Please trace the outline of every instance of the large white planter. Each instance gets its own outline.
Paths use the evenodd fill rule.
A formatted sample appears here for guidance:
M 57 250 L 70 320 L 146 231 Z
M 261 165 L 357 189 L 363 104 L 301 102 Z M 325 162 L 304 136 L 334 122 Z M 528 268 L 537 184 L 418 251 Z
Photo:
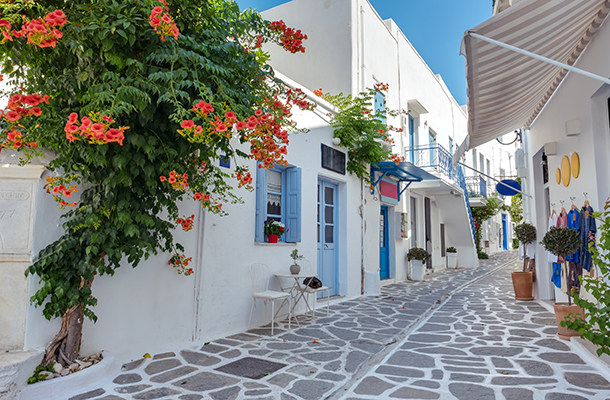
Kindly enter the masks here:
M 412 260 L 410 261 L 411 265 L 411 279 L 414 281 L 422 281 L 424 277 L 425 273 L 425 266 L 423 262 L 424 261 L 416 260 Z
M 457 253 L 446 253 L 447 261 L 447 268 L 453 269 L 457 268 Z

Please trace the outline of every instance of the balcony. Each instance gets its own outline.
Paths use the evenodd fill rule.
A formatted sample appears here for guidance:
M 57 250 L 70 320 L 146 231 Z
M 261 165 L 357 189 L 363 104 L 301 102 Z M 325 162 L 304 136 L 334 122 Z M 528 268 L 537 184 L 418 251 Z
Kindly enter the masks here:
M 487 198 L 487 185 L 485 181 L 482 176 L 478 175 L 479 176 L 466 177 L 465 180 L 468 191 L 469 198 L 479 198 L 477 197 Z
M 459 183 L 458 179 L 457 166 L 453 166 L 450 153 L 440 145 L 436 144 L 431 146 L 430 145 L 418 146 L 410 149 L 406 149 L 405 154 L 405 160 L 421 168 L 428 170 L 428 172 L 436 172 L 436 175 L 441 175 L 449 180 Z

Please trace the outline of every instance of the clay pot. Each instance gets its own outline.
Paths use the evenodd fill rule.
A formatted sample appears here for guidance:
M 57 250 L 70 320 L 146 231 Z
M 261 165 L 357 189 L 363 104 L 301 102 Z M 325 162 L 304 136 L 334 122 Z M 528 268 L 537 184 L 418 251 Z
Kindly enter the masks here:
M 569 340 L 573 336 L 580 336 L 578 332 L 561 326 L 560 322 L 564 320 L 567 315 L 571 313 L 574 314 L 579 314 L 584 317 L 584 312 L 581 307 L 574 304 L 570 305 L 567 303 L 554 303 L 554 308 L 557 324 L 559 330 L 557 335 L 564 340 Z
M 295 275 L 300 273 L 301 267 L 297 264 L 292 264 L 290 267 L 290 272 Z
M 534 300 L 534 297 L 532 295 L 532 284 L 533 278 L 531 272 L 512 272 L 511 274 L 515 296 L 515 299 L 520 300 Z

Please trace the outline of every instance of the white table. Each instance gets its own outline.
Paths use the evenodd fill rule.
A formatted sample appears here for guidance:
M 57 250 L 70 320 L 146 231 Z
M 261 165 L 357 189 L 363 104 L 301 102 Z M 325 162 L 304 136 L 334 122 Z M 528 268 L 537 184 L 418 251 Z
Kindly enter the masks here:
M 286 292 L 290 292 L 291 297 L 295 299 L 292 303 L 292 308 L 290 311 L 291 314 L 295 316 L 294 311 L 296 307 L 301 299 L 307 301 L 305 297 L 304 292 L 305 287 L 300 281 L 305 278 L 312 277 L 317 277 L 317 274 L 311 274 L 301 273 L 297 274 L 285 273 L 276 273 L 275 276 L 281 291 Z M 282 284 L 281 278 L 293 278 L 295 282 L 291 285 Z M 287 301 L 288 300 L 284 300 L 276 312 L 276 316 Z M 300 324 L 298 320 L 295 315 L 296 320 L 300 327 Z

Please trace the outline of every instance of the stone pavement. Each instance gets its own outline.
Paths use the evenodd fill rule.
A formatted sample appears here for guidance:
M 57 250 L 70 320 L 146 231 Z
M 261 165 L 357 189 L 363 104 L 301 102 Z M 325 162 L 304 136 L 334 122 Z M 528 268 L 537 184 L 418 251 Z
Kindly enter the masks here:
M 610 383 L 569 349 L 570 345 L 556 338 L 554 316 L 536 302 L 516 302 L 511 294 L 510 271 L 517 270 L 514 252 L 503 252 L 483 261 L 477 269 L 442 271 L 426 277 L 426 282 L 400 282 L 383 286 L 381 295 L 339 302 L 331 306 L 331 315 L 327 318 L 321 302 L 317 322 L 300 315 L 301 327 L 288 332 L 281 322 L 272 337 L 268 326 L 205 344 L 159 354 L 150 359 L 142 359 L 124 364 L 122 373 L 95 390 L 73 396 L 69 400 L 173 399 L 188 400 L 211 399 L 279 399 L 286 400 L 399 398 L 404 399 L 534 399 L 557 400 L 610 399 Z

